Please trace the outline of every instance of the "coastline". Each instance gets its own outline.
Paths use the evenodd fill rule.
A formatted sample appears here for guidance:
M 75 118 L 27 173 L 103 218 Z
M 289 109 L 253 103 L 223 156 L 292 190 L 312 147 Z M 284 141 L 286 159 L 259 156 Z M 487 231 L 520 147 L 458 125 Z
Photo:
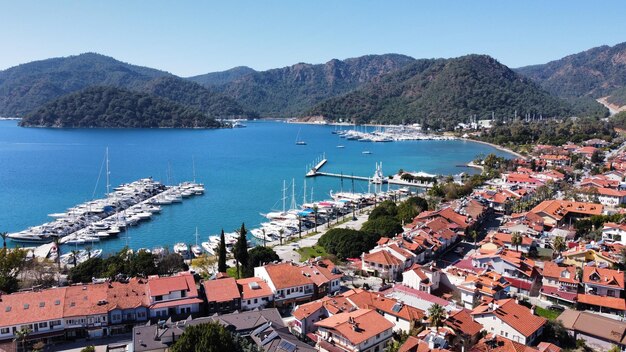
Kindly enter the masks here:
M 526 157 L 525 157 L 519 153 L 511 150 L 511 149 L 497 145 L 492 143 L 466 138 L 459 138 L 460 140 L 488 145 L 496 149 L 509 153 L 518 157 L 519 158 L 526 160 Z

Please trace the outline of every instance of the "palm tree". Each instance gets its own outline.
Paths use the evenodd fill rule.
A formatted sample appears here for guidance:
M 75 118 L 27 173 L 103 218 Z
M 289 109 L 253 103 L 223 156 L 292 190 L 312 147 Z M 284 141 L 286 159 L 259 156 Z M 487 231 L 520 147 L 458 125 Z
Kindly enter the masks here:
M 58 267 L 59 271 L 60 270 L 61 264 L 60 258 L 62 253 L 61 252 L 60 241 L 60 237 L 56 236 L 58 237 L 54 237 L 53 242 L 55 244 L 57 251 L 57 255 L 56 259 Z
M 91 259 L 92 249 L 93 249 L 92 246 L 86 246 L 85 249 L 87 252 L 88 259 Z
M 517 252 L 518 250 L 518 246 L 522 244 L 522 237 L 520 233 L 516 232 L 514 232 L 511 237 L 511 245 L 514 245 L 516 249 Z
M 15 331 L 15 341 L 20 342 L 22 351 L 25 352 L 26 350 L 25 346 L 27 337 L 30 333 L 30 329 L 26 328 L 22 328 L 22 329 Z
M 280 228 L 278 232 L 279 232 L 279 237 L 280 245 L 282 245 L 283 238 L 284 232 L 285 232 L 283 228 Z
M 71 250 L 72 262 L 73 260 L 73 266 L 76 267 L 77 265 L 77 256 L 79 252 L 78 250 Z
M 314 216 L 315 232 L 317 232 L 318 216 L 318 212 L 319 208 L 318 208 L 317 204 L 314 204 L 312 210 L 313 208 Z
M 3 248 L 5 249 L 7 248 L 6 239 L 8 235 L 8 232 L 0 232 L 0 237 L 2 238 L 3 242 Z
M 442 322 L 445 317 L 445 313 L 444 309 L 441 305 L 434 303 L 428 310 L 428 314 L 430 321 L 431 326 L 437 327 L 441 326 Z
M 562 237 L 558 236 L 554 239 L 553 244 L 553 248 L 556 252 L 560 254 L 562 251 L 566 249 L 566 245 L 564 240 Z

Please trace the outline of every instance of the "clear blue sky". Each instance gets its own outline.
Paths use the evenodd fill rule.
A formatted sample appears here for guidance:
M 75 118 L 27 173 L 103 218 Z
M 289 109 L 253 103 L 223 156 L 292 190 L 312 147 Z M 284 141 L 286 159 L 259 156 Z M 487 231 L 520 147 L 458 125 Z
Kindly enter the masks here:
M 294 0 L 290 1 L 255 0 L 247 1 L 165 1 L 149 0 L 63 1 L 0 0 L 0 70 L 22 63 L 45 58 L 72 55 L 84 52 L 98 52 L 130 63 L 158 68 L 183 76 L 188 76 L 246 65 L 259 70 L 287 66 L 298 62 L 319 63 L 367 54 L 400 53 L 418 58 L 453 57 L 471 53 L 489 54 L 511 67 L 542 63 L 593 47 L 606 44 L 611 45 L 626 41 L 626 1 L 589 1 L 565 0 L 521 1 L 479 0 L 445 1 Z

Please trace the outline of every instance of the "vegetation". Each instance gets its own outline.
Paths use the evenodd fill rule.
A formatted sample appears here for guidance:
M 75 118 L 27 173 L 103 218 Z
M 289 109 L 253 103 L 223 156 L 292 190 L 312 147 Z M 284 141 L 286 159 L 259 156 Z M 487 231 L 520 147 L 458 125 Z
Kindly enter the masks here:
M 446 312 L 442 306 L 436 303 L 435 303 L 428 308 L 428 317 L 430 321 L 431 326 L 436 327 L 440 327 L 442 324 L 446 316 Z
M 319 239 L 318 244 L 324 248 L 326 252 L 337 256 L 338 259 L 343 260 L 347 258 L 358 258 L 363 252 L 367 252 L 373 248 L 380 237 L 378 235 L 371 233 L 349 229 L 339 228 L 334 228 L 329 230 Z
M 250 277 L 254 276 L 254 269 L 255 267 L 264 265 L 268 263 L 281 260 L 277 254 L 272 248 L 260 246 L 256 246 L 248 252 L 248 259 L 247 263 L 243 266 L 243 277 Z
M 570 142 L 577 143 L 593 138 L 598 138 L 610 141 L 616 134 L 613 129 L 613 124 L 594 118 L 579 118 L 575 120 L 567 119 L 562 121 L 554 120 L 526 122 L 518 121 L 508 124 L 496 123 L 490 130 L 482 132 L 480 139 L 487 142 L 505 146 L 517 146 L 529 144 L 537 144 L 560 145 Z
M 243 222 L 239 231 L 238 230 L 239 235 L 238 239 L 234 246 L 233 250 L 233 254 L 235 258 L 237 271 L 237 277 L 243 277 L 243 270 L 246 265 L 248 265 L 249 260 L 248 245 L 246 235 L 247 235 L 247 231 Z
M 226 263 L 227 259 L 227 255 L 224 230 L 222 229 L 220 236 L 220 243 L 218 249 L 218 272 L 226 272 L 227 268 L 227 264 Z
M 576 231 L 576 238 L 583 237 L 592 240 L 598 240 L 601 235 L 601 231 L 605 222 L 619 222 L 623 220 L 625 216 L 624 214 L 613 214 L 611 215 L 595 215 L 588 218 L 580 219 L 573 224 Z
M 19 283 L 18 276 L 24 267 L 25 265 L 26 251 L 19 249 L 14 249 L 0 248 L 0 292 L 11 293 L 17 291 L 19 287 Z
M 235 352 L 257 352 L 259 348 L 237 335 L 230 332 L 224 327 L 216 322 L 211 322 L 206 324 L 192 325 L 186 327 L 184 332 L 176 342 L 171 347 L 171 352 L 220 352 L 224 351 Z
M 313 258 L 320 257 L 327 257 L 328 255 L 325 248 L 323 246 L 319 245 L 315 245 L 311 247 L 301 247 L 297 249 L 297 251 L 300 255 L 300 260 L 303 261 Z
M 215 128 L 221 126 L 218 122 L 195 109 L 186 107 L 168 100 L 141 93 L 136 93 L 126 90 L 110 87 L 92 87 L 79 92 L 64 96 L 45 105 L 33 112 L 26 115 L 20 123 L 21 126 L 66 127 L 75 128 L 79 127 L 120 128 L 188 128 L 192 127 Z
M 622 87 L 611 92 L 611 94 L 607 100 L 609 103 L 614 104 L 618 106 L 622 106 L 626 105 L 626 87 Z
M 577 347 L 577 343 L 574 337 L 570 336 L 568 332 L 564 327 L 560 321 L 554 320 L 548 320 L 546 324 L 542 335 L 539 341 L 543 341 L 553 343 L 560 347 L 564 349 L 573 349 Z
M 263 117 L 286 117 L 301 115 L 314 106 L 328 98 L 335 97 L 348 92 L 387 73 L 396 71 L 415 60 L 404 55 L 388 54 L 386 55 L 371 55 L 348 59 L 342 61 L 334 59 L 324 64 L 315 65 L 302 63 L 283 68 L 246 74 L 231 82 L 214 88 L 237 101 L 247 109 L 256 111 Z
M 626 66 L 621 58 L 626 54 L 626 43 L 621 43 L 612 47 L 604 46 L 593 48 L 546 64 L 523 67 L 516 70 L 518 72 L 536 81 L 548 91 L 562 97 L 577 97 L 590 96 L 596 98 L 612 94 L 614 90 L 626 86 Z
M 92 258 L 85 261 L 70 269 L 68 278 L 71 282 L 78 283 L 85 283 L 92 282 L 92 278 L 105 278 L 114 279 L 119 276 L 128 277 L 145 277 L 156 274 L 163 275 L 171 275 L 179 271 L 188 270 L 188 268 L 181 256 L 175 253 L 166 253 L 161 258 L 145 251 L 140 251 L 132 253 L 126 248 L 125 248 L 115 254 L 105 258 Z
M 610 120 L 613 126 L 617 128 L 624 129 L 626 129 L 626 111 L 622 111 L 622 112 L 616 114 L 611 117 Z
M 537 306 L 535 308 L 535 314 L 539 316 L 543 317 L 549 320 L 554 320 L 562 313 L 559 311 L 547 309 Z
M 418 60 L 395 72 L 385 75 L 353 92 L 325 101 L 308 111 L 308 115 L 322 115 L 333 120 L 351 120 L 359 123 L 375 121 L 381 123 L 420 123 L 425 128 L 436 130 L 451 130 L 459 123 L 473 116 L 480 118 L 491 117 L 493 113 L 500 120 L 528 114 L 543 115 L 544 117 L 567 116 L 571 114 L 572 108 L 568 103 L 550 95 L 531 81 L 517 74 L 494 59 L 483 55 L 469 55 L 453 59 L 430 59 Z
M 470 177 L 462 184 L 457 183 L 452 180 L 448 180 L 447 182 L 438 184 L 429 189 L 428 193 L 431 197 L 440 198 L 448 201 L 457 199 L 471 194 L 474 189 L 485 182 L 490 176 L 479 174 L 475 174 Z
M 227 84 L 238 80 L 245 76 L 256 72 L 255 70 L 249 67 L 244 66 L 240 66 L 224 71 L 218 72 L 214 72 L 187 78 L 189 80 L 197 83 L 207 87 L 216 86 Z

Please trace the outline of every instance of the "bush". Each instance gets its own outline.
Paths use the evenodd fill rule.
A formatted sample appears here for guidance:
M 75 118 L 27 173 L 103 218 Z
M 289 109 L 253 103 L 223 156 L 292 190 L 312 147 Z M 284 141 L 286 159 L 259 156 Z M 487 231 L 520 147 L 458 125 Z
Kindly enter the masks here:
M 373 248 L 380 237 L 375 234 L 350 229 L 334 228 L 322 235 L 318 243 L 319 245 L 323 246 L 328 253 L 335 255 L 341 260 L 348 258 L 360 257 L 361 254 L 368 251 Z

